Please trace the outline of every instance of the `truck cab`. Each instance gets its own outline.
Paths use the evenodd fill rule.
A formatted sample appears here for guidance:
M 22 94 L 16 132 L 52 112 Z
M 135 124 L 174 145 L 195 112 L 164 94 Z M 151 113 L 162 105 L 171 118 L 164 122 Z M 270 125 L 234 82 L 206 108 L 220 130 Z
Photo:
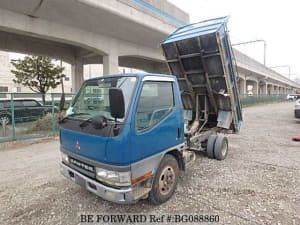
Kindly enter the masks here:
M 60 136 L 62 157 L 61 167 L 63 175 L 83 187 L 105 199 L 120 203 L 129 203 L 148 195 L 152 188 L 154 177 L 164 157 L 169 160 L 165 167 L 159 184 L 153 184 L 160 187 L 161 194 L 154 193 L 153 202 L 158 203 L 165 201 L 171 196 L 178 177 L 177 174 L 179 169 L 184 169 L 183 151 L 185 150 L 184 137 L 184 119 L 179 87 L 175 76 L 155 74 L 122 74 L 102 77 L 85 81 L 75 98 L 65 117 L 61 122 Z M 112 104 L 116 107 L 123 105 L 124 110 L 122 115 L 114 115 Z M 121 98 L 112 95 L 112 92 L 117 90 L 121 94 Z M 102 101 L 87 101 L 91 98 L 96 99 L 102 99 Z M 117 108 L 117 114 L 123 109 Z
M 62 158 L 62 173 L 71 180 L 105 199 L 120 203 L 129 203 L 148 197 L 153 204 L 160 204 L 168 200 L 175 191 L 178 179 L 179 170 L 184 170 L 189 164 L 195 160 L 195 151 L 205 151 L 210 159 L 224 160 L 228 152 L 228 140 L 225 134 L 239 132 L 242 122 L 242 112 L 237 85 L 238 73 L 226 26 L 228 18 L 223 17 L 181 27 L 160 44 L 171 74 L 176 75 L 146 74 L 127 74 L 101 77 L 84 82 L 61 124 L 60 134 Z

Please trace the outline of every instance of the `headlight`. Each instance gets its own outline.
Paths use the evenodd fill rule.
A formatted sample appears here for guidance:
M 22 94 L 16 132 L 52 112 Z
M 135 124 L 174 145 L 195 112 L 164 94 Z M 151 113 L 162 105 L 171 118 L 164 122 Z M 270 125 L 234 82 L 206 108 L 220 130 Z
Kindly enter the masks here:
M 298 110 L 300 110 L 300 104 L 296 104 L 298 105 L 295 105 L 295 109 Z
M 68 155 L 64 154 L 66 153 L 61 153 L 62 159 L 62 160 L 65 164 L 69 164 L 69 160 Z
M 111 171 L 96 167 L 96 179 L 105 183 L 118 186 L 130 186 L 131 184 L 131 174 L 128 170 L 128 172 L 125 172 Z

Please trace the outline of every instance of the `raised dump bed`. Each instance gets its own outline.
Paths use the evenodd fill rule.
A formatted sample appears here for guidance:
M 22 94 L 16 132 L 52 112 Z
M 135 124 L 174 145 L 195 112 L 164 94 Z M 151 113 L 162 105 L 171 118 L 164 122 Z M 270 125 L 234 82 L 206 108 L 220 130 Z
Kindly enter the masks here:
M 215 127 L 221 130 L 229 130 L 235 133 L 239 131 L 242 119 L 241 106 L 237 86 L 237 73 L 236 64 L 228 34 L 227 25 L 228 17 L 223 17 L 193 24 L 181 27 L 177 30 L 161 43 L 171 73 L 177 77 L 181 91 L 183 104 L 187 114 L 190 114 L 190 130 L 195 125 L 202 128 L 195 131 L 207 130 Z

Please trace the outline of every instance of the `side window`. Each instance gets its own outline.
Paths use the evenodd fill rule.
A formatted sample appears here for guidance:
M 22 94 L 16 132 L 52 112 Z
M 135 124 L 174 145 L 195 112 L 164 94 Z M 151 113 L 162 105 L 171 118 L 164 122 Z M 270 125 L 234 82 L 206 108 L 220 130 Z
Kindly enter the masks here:
M 149 82 L 145 82 L 143 86 L 142 90 L 138 104 L 136 116 L 136 131 L 142 131 L 154 126 L 159 122 L 167 115 L 170 113 L 174 105 L 174 99 L 172 83 L 170 82 Z
M 23 101 L 24 108 L 25 107 L 34 107 L 39 106 L 37 102 L 29 100 L 30 101 Z
M 22 101 L 18 100 L 16 101 L 14 101 L 14 106 L 15 108 L 22 107 L 23 107 L 23 105 Z

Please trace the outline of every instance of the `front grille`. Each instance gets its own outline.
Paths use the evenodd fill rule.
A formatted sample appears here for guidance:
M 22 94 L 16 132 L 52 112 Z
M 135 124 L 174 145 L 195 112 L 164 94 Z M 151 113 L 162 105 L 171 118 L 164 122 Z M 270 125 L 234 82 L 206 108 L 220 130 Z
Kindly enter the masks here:
M 69 160 L 72 165 L 83 170 L 87 172 L 92 173 L 94 174 L 95 172 L 95 167 L 81 161 L 73 158 L 71 157 L 69 157 Z

